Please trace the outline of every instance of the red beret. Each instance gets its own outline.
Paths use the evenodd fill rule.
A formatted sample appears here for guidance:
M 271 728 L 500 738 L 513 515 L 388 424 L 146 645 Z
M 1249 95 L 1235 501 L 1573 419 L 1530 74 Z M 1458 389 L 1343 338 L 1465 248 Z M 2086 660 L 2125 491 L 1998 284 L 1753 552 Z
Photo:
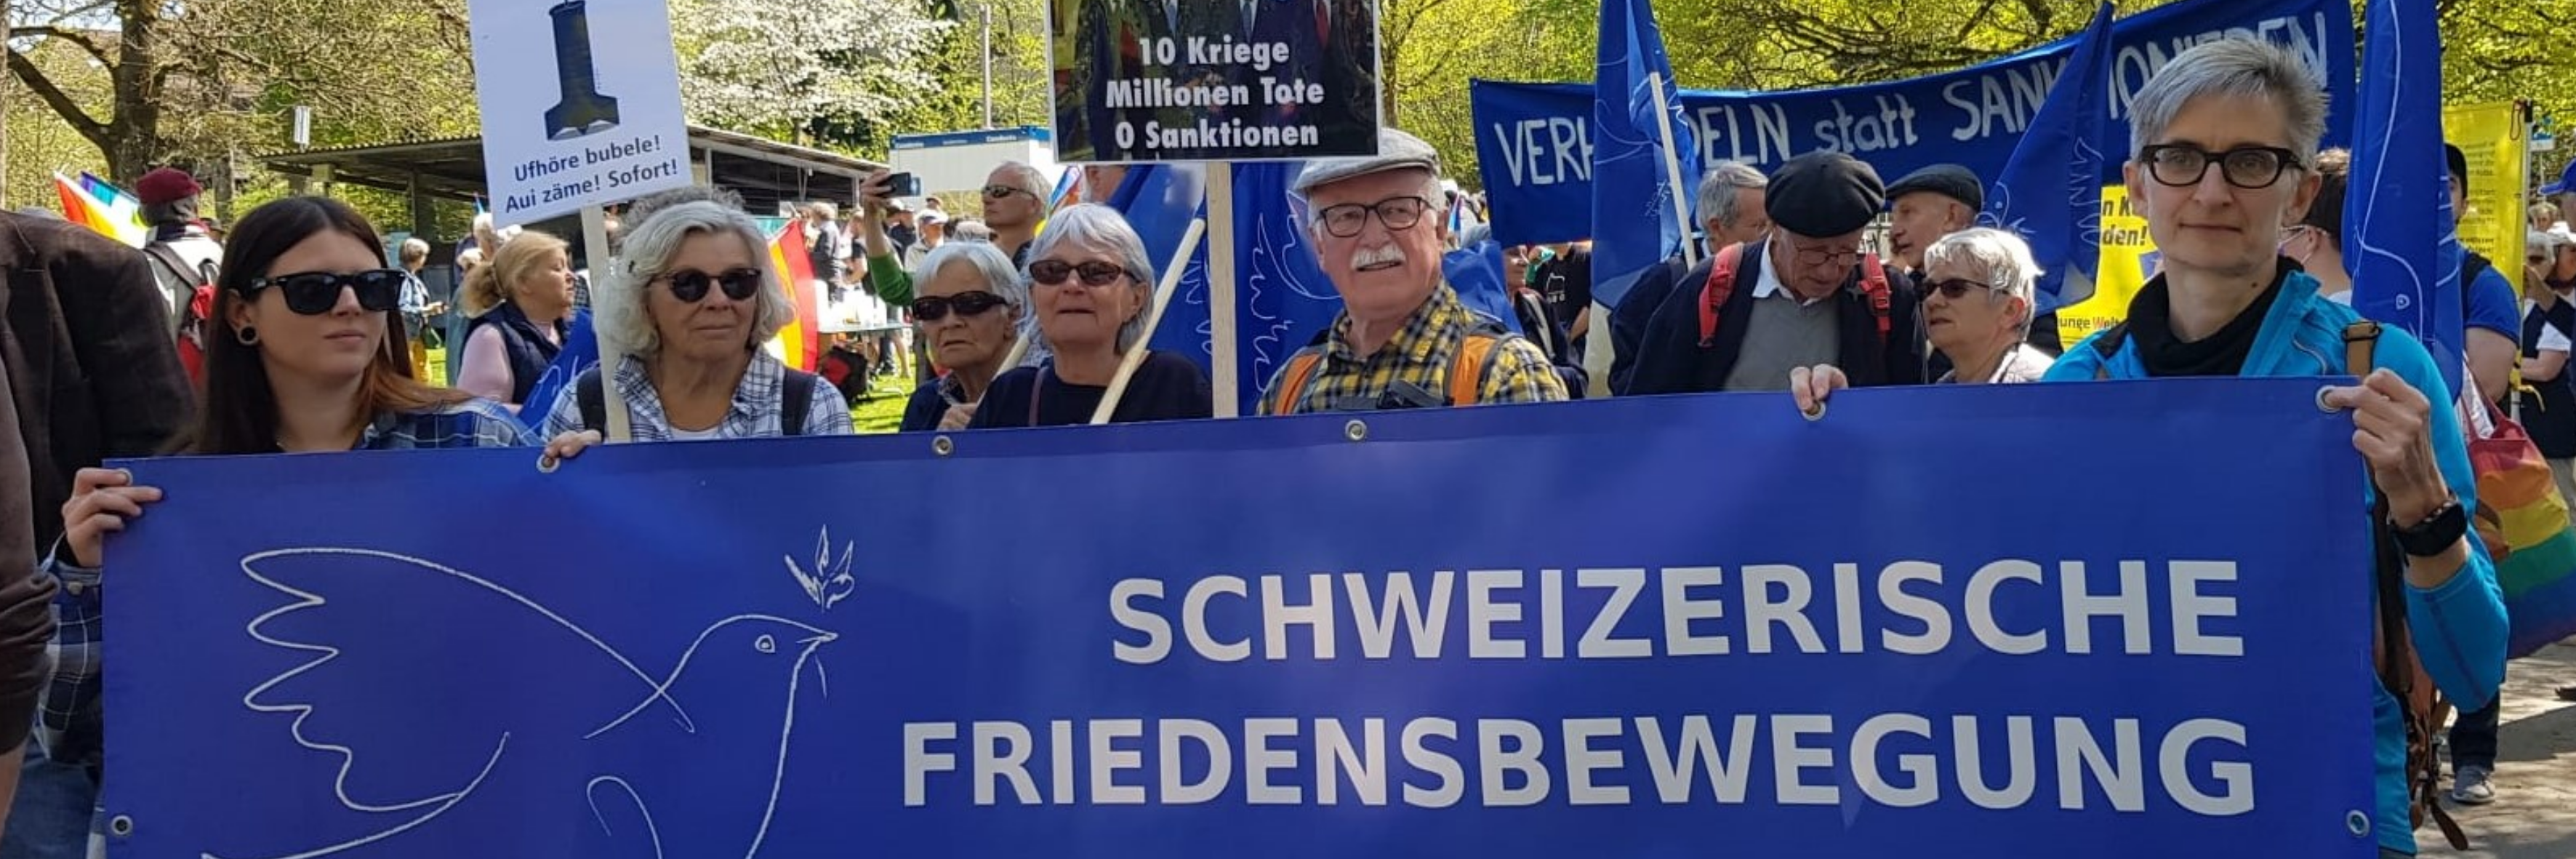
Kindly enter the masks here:
M 143 205 L 156 205 L 170 203 L 200 194 L 203 188 L 186 172 L 165 167 L 150 171 L 137 182 L 136 193 Z

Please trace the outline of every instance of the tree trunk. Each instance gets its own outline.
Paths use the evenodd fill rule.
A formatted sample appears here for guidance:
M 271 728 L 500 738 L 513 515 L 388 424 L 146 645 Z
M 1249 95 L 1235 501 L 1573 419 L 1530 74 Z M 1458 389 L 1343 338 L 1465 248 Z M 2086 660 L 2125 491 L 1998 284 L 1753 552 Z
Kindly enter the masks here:
M 114 111 L 108 126 L 110 145 L 104 148 L 112 181 L 130 188 L 163 155 L 159 131 L 159 96 L 163 78 L 156 58 L 162 21 L 158 5 L 148 0 L 117 0 L 116 6 L 123 25 L 116 66 L 111 72 Z

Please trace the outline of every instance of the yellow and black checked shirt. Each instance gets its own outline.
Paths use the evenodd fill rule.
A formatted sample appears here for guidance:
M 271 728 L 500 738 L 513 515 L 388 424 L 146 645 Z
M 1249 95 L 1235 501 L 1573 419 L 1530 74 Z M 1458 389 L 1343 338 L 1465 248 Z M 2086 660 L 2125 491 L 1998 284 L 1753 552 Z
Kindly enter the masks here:
M 1460 300 L 1455 291 L 1443 282 L 1386 344 L 1366 359 L 1358 357 L 1347 339 L 1351 323 L 1347 311 L 1338 316 L 1322 349 L 1323 357 L 1290 413 L 1300 414 L 1361 409 L 1381 398 L 1398 382 L 1408 383 L 1445 401 L 1449 388 L 1449 366 L 1480 317 Z M 1488 354 L 1479 393 L 1478 404 L 1567 400 L 1567 392 L 1547 357 L 1535 344 L 1517 337 L 1507 337 Z M 1283 384 L 1288 370 L 1284 365 L 1265 389 L 1275 394 L 1261 399 L 1261 413 L 1275 413 L 1277 385 Z

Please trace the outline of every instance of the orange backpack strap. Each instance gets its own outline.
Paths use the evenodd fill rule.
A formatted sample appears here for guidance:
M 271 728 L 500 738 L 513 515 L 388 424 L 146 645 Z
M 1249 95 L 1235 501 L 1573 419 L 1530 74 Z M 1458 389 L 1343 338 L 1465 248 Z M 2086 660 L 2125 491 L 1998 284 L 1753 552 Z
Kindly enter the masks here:
M 1879 340 L 1883 347 L 1887 342 L 1891 331 L 1891 286 L 1882 261 L 1875 254 L 1864 254 L 1863 259 L 1863 275 L 1861 286 L 1874 319 Z
M 1741 262 L 1744 244 L 1734 244 L 1721 249 L 1716 255 L 1711 272 L 1702 289 L 1699 311 L 1699 347 L 1705 349 L 1713 345 L 1719 322 L 1719 310 L 1730 299 L 1735 287 L 1735 277 Z
M 1449 406 L 1466 406 L 1480 403 L 1484 375 L 1490 369 L 1492 353 L 1504 339 L 1504 335 L 1472 332 L 1463 337 L 1459 353 L 1451 363 L 1448 372 Z
M 1321 360 L 1321 353 L 1313 348 L 1299 350 L 1291 356 L 1277 386 L 1271 393 L 1271 415 L 1294 414 L 1294 408 L 1303 397 L 1314 372 Z

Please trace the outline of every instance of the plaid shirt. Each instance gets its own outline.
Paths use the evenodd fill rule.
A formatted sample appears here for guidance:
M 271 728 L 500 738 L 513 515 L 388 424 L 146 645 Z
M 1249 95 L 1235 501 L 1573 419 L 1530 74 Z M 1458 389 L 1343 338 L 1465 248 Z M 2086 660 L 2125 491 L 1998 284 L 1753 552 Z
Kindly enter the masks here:
M 100 763 L 102 602 L 100 570 L 76 565 L 58 544 L 39 569 L 59 584 L 52 606 L 58 629 L 47 650 L 53 668 L 41 698 L 35 736 L 49 759 L 65 763 L 94 765 Z M 399 450 L 533 446 L 537 440 L 514 417 L 488 400 L 477 399 L 424 412 L 382 414 L 363 430 L 355 450 Z
M 727 413 L 714 430 L 720 439 L 770 438 L 782 436 L 785 365 L 764 351 L 757 351 L 736 390 Z M 641 357 L 631 354 L 623 356 L 613 378 L 617 393 L 630 408 L 633 442 L 660 442 L 673 440 L 676 434 Z M 818 379 L 807 412 L 803 435 L 853 435 L 854 427 L 847 403 L 835 387 Z M 543 436 L 549 438 L 582 428 L 577 385 L 566 385 L 547 414 Z
M 1452 288 L 1443 282 L 1388 342 L 1366 358 L 1359 357 L 1348 338 L 1352 322 L 1346 310 L 1338 316 L 1323 347 L 1323 356 L 1291 414 L 1378 409 L 1398 385 L 1408 385 L 1444 402 L 1449 391 L 1449 367 L 1471 329 L 1490 322 L 1465 305 Z M 1559 401 L 1569 396 L 1546 355 L 1535 344 L 1518 337 L 1506 337 L 1487 357 L 1477 404 Z M 1274 413 L 1274 399 L 1265 395 L 1260 406 L 1262 414 Z M 1273 390 L 1285 380 L 1285 366 L 1264 389 Z

